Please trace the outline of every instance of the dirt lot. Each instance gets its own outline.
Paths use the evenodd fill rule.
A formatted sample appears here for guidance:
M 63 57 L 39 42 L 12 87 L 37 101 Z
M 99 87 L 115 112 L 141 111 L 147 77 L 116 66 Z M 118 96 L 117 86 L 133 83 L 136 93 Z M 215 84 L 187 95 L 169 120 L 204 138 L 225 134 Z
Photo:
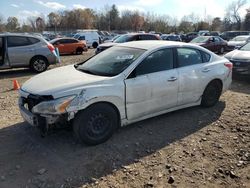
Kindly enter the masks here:
M 22 69 L 18 70 L 0 71 L 0 78 L 0 188 L 7 188 L 23 187 L 28 188 L 39 187 L 43 188 L 50 187 L 58 187 L 62 188 L 69 187 L 143 187 L 147 188 L 152 187 L 250 187 L 250 84 L 242 81 L 234 81 L 231 90 L 226 92 L 215 107 L 207 108 L 195 107 L 177 111 L 136 123 L 121 129 L 106 143 L 93 147 L 82 145 L 75 143 L 71 132 L 67 130 L 59 130 L 44 138 L 40 137 L 38 131 L 23 121 L 18 111 L 17 102 L 18 95 L 17 91 L 12 91 L 12 80 L 17 79 L 21 84 L 35 74 L 28 70 Z M 94 53 L 91 49 L 87 54 L 76 56 L 62 56 L 62 65 L 79 62 Z

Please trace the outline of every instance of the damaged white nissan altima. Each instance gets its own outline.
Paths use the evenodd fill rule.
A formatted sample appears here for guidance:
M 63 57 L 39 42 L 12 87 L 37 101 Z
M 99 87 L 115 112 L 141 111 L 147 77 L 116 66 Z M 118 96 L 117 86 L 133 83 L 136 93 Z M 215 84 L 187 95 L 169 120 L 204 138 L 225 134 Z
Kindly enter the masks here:
M 24 83 L 20 90 L 19 106 L 22 117 L 29 123 L 34 126 L 38 126 L 44 134 L 52 127 L 62 122 L 66 122 L 73 126 L 73 130 L 76 137 L 79 141 L 91 145 L 99 144 L 109 139 L 117 128 L 141 120 L 175 110 L 192 106 L 199 105 L 207 107 L 215 105 L 219 99 L 221 94 L 230 86 L 232 78 L 232 64 L 228 60 L 213 53 L 201 47 L 195 45 L 178 42 L 158 41 L 139 41 L 120 44 L 107 50 L 82 63 L 58 68 L 42 73 L 32 78 Z

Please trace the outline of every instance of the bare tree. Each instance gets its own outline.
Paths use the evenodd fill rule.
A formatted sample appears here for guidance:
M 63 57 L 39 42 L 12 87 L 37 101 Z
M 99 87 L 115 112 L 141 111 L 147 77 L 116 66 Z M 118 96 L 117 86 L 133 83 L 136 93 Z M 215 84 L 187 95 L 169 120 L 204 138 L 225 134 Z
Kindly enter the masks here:
M 20 28 L 20 25 L 17 18 L 15 17 L 9 17 L 7 20 L 6 29 L 9 31 L 13 32 L 18 31 L 19 28 L 20 30 L 19 26 Z
M 226 10 L 226 14 L 225 16 L 234 26 L 235 24 L 235 29 L 240 30 L 241 28 L 241 17 L 239 13 L 240 9 L 246 4 L 246 0 L 237 0 L 235 1 L 234 1 L 230 4 L 228 6 Z
M 5 28 L 4 19 L 2 15 L 0 15 L 0 32 L 6 31 L 5 30 Z
M 35 22 L 37 31 L 41 32 L 44 31 L 45 27 L 45 22 L 43 18 L 39 17 L 38 17 Z

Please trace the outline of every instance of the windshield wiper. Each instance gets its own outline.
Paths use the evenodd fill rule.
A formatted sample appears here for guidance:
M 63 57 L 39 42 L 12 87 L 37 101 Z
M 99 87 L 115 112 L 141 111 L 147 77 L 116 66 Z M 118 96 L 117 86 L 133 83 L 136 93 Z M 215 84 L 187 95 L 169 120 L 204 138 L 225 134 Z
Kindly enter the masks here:
M 76 68 L 76 69 L 85 73 L 94 75 L 98 75 L 98 74 L 89 70 L 78 68 Z

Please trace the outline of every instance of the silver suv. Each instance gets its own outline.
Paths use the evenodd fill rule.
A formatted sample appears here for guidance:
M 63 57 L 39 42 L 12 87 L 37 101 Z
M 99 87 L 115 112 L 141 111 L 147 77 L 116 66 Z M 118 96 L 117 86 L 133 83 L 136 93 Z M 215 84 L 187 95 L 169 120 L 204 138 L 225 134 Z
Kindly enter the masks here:
M 44 39 L 38 36 L 32 35 L 7 33 L 9 34 L 0 34 L 0 70 L 3 69 L 15 68 L 24 67 L 28 67 L 34 71 L 39 73 L 45 71 L 50 64 L 54 64 L 58 62 L 58 58 L 55 52 L 55 48 L 49 43 Z

